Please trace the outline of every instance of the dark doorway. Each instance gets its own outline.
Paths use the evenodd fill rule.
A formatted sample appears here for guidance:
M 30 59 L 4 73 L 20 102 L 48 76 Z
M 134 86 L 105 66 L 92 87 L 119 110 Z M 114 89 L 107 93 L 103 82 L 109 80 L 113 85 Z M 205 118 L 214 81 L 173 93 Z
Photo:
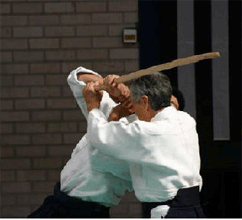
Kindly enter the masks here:
M 230 140 L 213 141 L 213 111 L 212 88 L 212 61 L 208 60 L 195 64 L 195 73 L 197 128 L 200 140 L 201 168 L 201 173 L 204 182 L 201 194 L 201 199 L 207 218 L 241 218 L 241 116 L 241 1 L 233 0 L 228 0 L 228 9 L 229 19 L 228 23 L 229 37 L 229 82 L 230 104 Z M 150 1 L 139 0 L 139 29 L 138 33 L 140 48 L 140 69 L 145 68 L 177 59 L 177 1 L 164 1 L 160 0 Z M 212 51 L 211 47 L 212 43 L 211 34 L 212 30 L 211 13 L 211 0 L 194 0 L 194 51 L 195 55 Z M 171 80 L 173 86 L 177 87 L 177 68 L 164 72 Z M 143 205 L 143 213 L 145 217 L 146 209 Z M 205 78 L 203 72 L 207 72 Z

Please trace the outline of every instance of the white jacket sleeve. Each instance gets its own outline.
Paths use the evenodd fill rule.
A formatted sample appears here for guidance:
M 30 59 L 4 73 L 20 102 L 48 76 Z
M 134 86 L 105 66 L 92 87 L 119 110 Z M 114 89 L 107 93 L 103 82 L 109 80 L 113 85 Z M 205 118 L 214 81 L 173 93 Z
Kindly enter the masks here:
M 83 96 L 82 90 L 86 85 L 87 84 L 83 81 L 79 81 L 77 78 L 78 71 L 79 72 L 87 69 L 80 67 L 71 72 L 68 77 L 67 80 L 68 83 L 78 104 L 81 109 L 83 114 L 86 118 L 87 120 L 88 113 L 87 106 L 85 100 Z M 95 74 L 94 71 L 93 74 Z
M 144 147 L 142 143 L 142 140 L 144 132 L 141 128 L 140 124 L 146 123 L 138 120 L 132 123 L 128 124 L 122 122 L 121 120 L 117 122 L 107 122 L 106 118 L 102 112 L 97 109 L 93 109 L 89 114 L 88 119 L 88 123 L 87 134 L 90 141 L 95 147 L 99 149 L 104 153 L 126 161 L 134 163 L 138 163 L 142 162 L 144 155 L 149 155 L 150 150 Z
M 126 180 L 131 181 L 130 173 L 129 168 L 129 164 L 123 161 L 117 159 L 111 156 L 104 154 L 98 149 L 91 145 L 90 145 L 89 149 L 90 157 L 91 158 L 93 167 L 97 170 L 103 172 L 109 172 L 113 174 L 113 175 Z M 99 75 L 99 74 L 90 70 L 86 69 L 82 67 L 80 67 L 71 72 L 67 80 L 69 85 L 78 104 L 81 109 L 83 114 L 86 118 L 87 120 L 88 114 L 87 106 L 83 95 L 82 90 L 86 85 L 87 84 L 83 81 L 79 81 L 77 78 L 77 74 L 80 72 L 84 72 Z M 109 97 L 108 93 L 104 91 L 103 94 L 102 100 L 100 104 L 100 108 L 98 108 L 102 111 L 107 119 L 109 115 L 112 110 L 117 104 Z
M 67 81 L 79 106 L 81 108 L 82 112 L 86 119 L 87 119 L 88 113 L 87 107 L 82 91 L 83 89 L 86 85 L 86 83 L 77 79 L 77 75 L 79 72 L 88 73 L 100 76 L 99 74 L 93 71 L 82 67 L 78 67 L 78 68 L 72 71 L 69 75 L 67 79 Z M 113 107 L 115 107 L 117 104 L 110 98 L 108 93 L 104 91 L 103 93 L 102 102 L 101 100 L 99 109 L 104 113 L 106 117 L 108 117 Z

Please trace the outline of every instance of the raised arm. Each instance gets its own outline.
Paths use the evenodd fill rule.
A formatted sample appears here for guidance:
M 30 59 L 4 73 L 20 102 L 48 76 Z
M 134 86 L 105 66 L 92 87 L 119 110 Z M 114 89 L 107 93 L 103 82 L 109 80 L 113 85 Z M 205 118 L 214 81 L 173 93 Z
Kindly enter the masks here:
M 78 72 L 77 75 L 77 79 L 78 81 L 82 81 L 86 83 L 86 84 L 93 81 L 98 81 L 101 85 L 103 82 L 103 78 L 99 75 L 94 75 L 93 73 L 83 72 Z
M 77 102 L 83 113 L 86 118 L 88 117 L 88 112 L 86 102 L 83 95 L 83 88 L 86 87 L 86 84 L 93 81 L 102 81 L 102 77 L 96 73 L 90 70 L 86 69 L 82 67 L 79 67 L 71 72 L 67 80 L 70 87 Z M 115 159 L 115 158 L 104 154 L 97 149 L 96 150 L 95 146 L 90 145 L 90 154 L 92 162 L 93 167 L 97 170 L 104 172 L 109 172 L 118 177 L 127 180 L 131 181 L 129 170 L 129 165 L 123 161 Z M 99 109 L 101 110 L 104 115 L 108 116 L 110 111 L 117 105 L 109 96 L 107 92 L 104 91 L 103 94 Z
M 141 161 L 142 155 L 149 155 L 149 150 L 144 147 L 142 143 L 142 137 L 143 131 L 140 130 L 139 123 L 144 123 L 146 122 L 138 121 L 133 123 L 127 124 L 121 121 L 115 122 L 108 122 L 100 110 L 94 109 L 89 113 L 88 120 L 88 124 L 87 135 L 91 142 L 93 146 L 94 146 L 104 153 L 112 156 L 118 159 L 124 160 L 128 162 L 135 163 L 140 163 Z

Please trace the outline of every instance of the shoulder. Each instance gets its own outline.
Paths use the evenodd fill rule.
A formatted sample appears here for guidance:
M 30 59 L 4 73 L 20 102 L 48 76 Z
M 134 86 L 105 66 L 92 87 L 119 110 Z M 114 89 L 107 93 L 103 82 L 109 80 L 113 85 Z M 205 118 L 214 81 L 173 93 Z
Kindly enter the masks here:
M 184 121 L 184 123 L 189 124 L 195 126 L 196 126 L 196 122 L 194 118 L 189 114 L 187 112 L 181 111 L 176 111 L 178 112 L 178 116 L 181 121 Z

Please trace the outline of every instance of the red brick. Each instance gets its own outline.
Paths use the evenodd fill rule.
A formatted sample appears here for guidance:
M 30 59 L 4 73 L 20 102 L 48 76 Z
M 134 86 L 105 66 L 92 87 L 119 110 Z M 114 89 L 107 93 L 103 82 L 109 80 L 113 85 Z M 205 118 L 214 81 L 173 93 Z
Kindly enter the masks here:
M 136 61 L 125 61 L 125 72 L 127 73 L 136 71 L 140 69 L 139 67 L 139 63 L 138 60 Z
M 39 193 L 37 194 L 22 194 L 21 196 L 21 194 L 17 196 L 17 204 L 24 205 L 40 205 L 44 200 L 46 196 L 46 193 L 39 194 Z
M 140 218 L 141 216 L 142 211 L 141 208 L 141 204 L 139 203 L 130 203 L 129 206 L 129 214 L 131 214 L 133 216 L 137 218 Z
M 134 23 L 138 22 L 138 13 L 134 12 L 136 13 L 132 12 L 128 12 L 130 13 L 124 13 L 124 22 L 127 23 Z
M 74 27 L 64 26 L 60 26 L 58 27 L 46 27 L 45 30 L 45 36 L 50 37 L 58 37 L 71 36 L 75 36 L 75 29 Z
M 52 146 L 48 148 L 49 152 L 49 155 L 52 156 L 70 156 L 73 150 L 73 147 L 67 146 L 58 146 L 52 147 Z
M 33 192 L 44 192 L 48 193 L 52 192 L 51 193 L 53 192 L 53 188 L 55 184 L 54 182 L 36 182 L 34 183 L 33 184 Z
M 44 170 L 18 170 L 17 173 L 17 180 L 20 181 L 41 181 L 46 180 L 46 171 Z
M 108 50 L 106 49 L 84 49 L 77 51 L 77 58 L 79 59 L 86 60 L 103 59 L 107 59 L 108 57 Z
M 2 135 L 1 140 L 1 142 L 2 146 L 9 145 L 25 145 L 30 143 L 30 139 L 29 135 Z
M 44 5 L 45 13 L 67 13 L 74 12 L 75 8 L 73 7 L 75 7 L 74 3 L 68 2 L 61 3 L 59 2 L 57 3 L 45 3 Z
M 13 86 L 13 76 L 9 76 L 3 75 L 1 77 L 1 86 Z
M 12 170 L 25 169 L 29 169 L 31 164 L 30 161 L 31 163 L 30 159 L 1 159 L 0 164 L 1 162 L 1 169 L 4 170 Z
M 122 203 L 139 203 L 138 199 L 136 197 L 134 192 L 128 192 L 130 193 L 126 193 L 122 198 L 121 204 Z
M 1 50 L 20 50 L 27 49 L 27 40 L 25 39 L 2 39 L 1 42 Z
M 13 101 L 11 100 L 2 100 L 1 103 L 1 109 L 2 111 L 9 110 L 13 110 Z
M 33 167 L 37 169 L 50 169 L 61 168 L 61 163 L 62 165 L 61 158 L 55 158 L 51 157 L 53 158 L 44 158 L 34 159 L 33 162 Z
M 69 133 L 78 131 L 77 130 L 77 123 L 71 122 L 57 122 L 59 123 L 55 122 L 57 123 L 49 123 L 48 126 L 48 132 L 52 133 L 56 132 L 57 133 L 62 133 L 67 132 Z
M 124 64 L 123 62 L 115 61 L 117 62 L 113 61 L 115 62 L 94 62 L 93 65 L 93 70 L 99 73 L 107 73 L 116 74 L 124 71 Z
M 95 37 L 97 38 L 93 38 L 93 47 L 100 48 L 108 48 L 123 47 L 123 45 L 122 38 L 120 37 Z
M 92 44 L 91 39 L 92 38 L 63 38 L 61 41 L 61 47 L 64 48 L 90 48 Z
M 59 111 L 35 111 L 31 113 L 31 117 L 33 121 L 41 121 L 39 122 L 46 121 L 60 121 L 61 119 L 61 112 Z
M 14 27 L 13 30 L 13 36 L 16 37 L 42 37 L 43 35 L 43 28 L 41 27 Z
M 63 98 L 59 99 L 48 99 L 47 102 L 47 108 L 54 109 L 65 109 L 76 108 L 77 105 L 75 100 L 71 98 L 72 99 L 68 98 Z
M 15 205 L 16 203 L 16 197 L 15 195 L 7 194 L 5 195 L 1 195 L 1 204 L 2 206 L 6 206 Z
M 91 69 L 92 69 L 92 63 L 90 62 L 80 62 L 82 63 L 78 62 L 63 62 L 62 65 L 62 71 L 63 73 L 68 74 L 73 70 L 80 66 L 81 65 L 86 68 Z M 66 74 L 66 79 L 67 77 L 67 76 Z M 69 86 L 68 87 L 69 89 Z
M 11 15 L 7 16 L 1 16 L 1 25 L 4 26 L 22 26 L 27 25 L 27 16 L 16 16 Z
M 92 12 L 90 13 L 97 12 L 102 12 L 106 11 L 106 2 L 100 2 L 94 1 L 96 2 L 77 2 L 76 7 L 77 12 Z
M 65 75 L 47 75 L 46 78 L 46 85 L 66 85 L 67 83 L 67 76 Z
M 107 26 L 97 25 L 86 26 L 88 25 L 84 26 L 78 26 L 76 30 L 77 34 L 77 36 L 106 36 L 108 31 L 107 30 Z
M 27 206 L 17 206 L 19 207 L 13 206 L 5 206 L 7 207 L 3 207 L 2 210 L 1 217 L 16 218 L 22 217 L 23 218 L 30 214 L 31 212 L 31 208 Z
M 122 1 L 109 1 L 108 7 L 109 11 L 113 11 L 118 12 L 118 11 L 122 12 L 131 11 L 137 11 L 138 9 L 138 1 L 136 0 L 132 0 L 126 1 L 128 0 L 124 1 L 126 0 Z
M 9 146 L 5 147 L 1 147 L 1 156 L 0 154 L 1 158 L 9 158 L 14 156 L 14 148 Z
M 62 142 L 62 138 L 60 134 L 34 134 L 32 137 L 33 144 L 61 144 Z
M 61 15 L 61 23 L 65 25 L 69 25 L 84 24 L 91 24 L 91 15 L 87 14 L 79 14 L 77 15 Z
M 49 38 L 45 38 L 43 39 L 30 39 L 29 43 L 30 45 L 30 49 L 50 49 L 59 48 L 59 39 Z
M 81 121 L 86 120 L 81 111 L 81 110 L 70 110 L 63 112 L 64 121 L 76 121 L 80 120 L 79 121 L 81 120 L 83 120 Z
M 36 75 L 32 76 L 25 75 L 21 76 L 15 76 L 15 85 L 42 85 L 44 84 L 44 76 Z
M 70 159 L 70 155 L 68 156 L 62 156 L 62 167 L 64 167 Z M 75 143 L 75 146 L 71 146 L 74 147 L 77 145 Z
M 121 214 L 128 214 L 128 204 L 120 204 L 116 206 L 113 206 L 110 210 L 110 215 L 115 218 L 115 216 L 118 217 L 120 213 Z
M 41 204 L 42 206 L 43 200 L 37 205 L 31 205 L 31 213 L 37 210 L 40 206 Z M 45 193 L 44 193 L 45 195 L 47 194 Z M 43 0 L 46 1 L 48 0 Z
M 12 62 L 13 58 L 12 57 L 12 53 L 10 52 L 5 52 L 1 51 L 0 56 L 0 62 L 3 63 L 7 63 Z M 2 80 L 1 80 L 2 82 L 4 81 Z
M 129 49 L 123 48 L 125 49 L 110 49 L 110 59 L 138 59 L 138 49 L 136 48 L 131 48 L 133 49 L 127 48 Z
M 25 146 L 17 147 L 16 149 L 16 153 L 17 157 L 41 157 L 46 156 L 46 147 L 44 146 L 36 146 L 30 145 L 32 146 Z
M 0 34 L 2 38 L 7 38 L 12 37 L 12 28 L 8 27 L 2 27 L 0 31 L 2 32 Z
M 64 61 L 71 60 L 75 60 L 75 51 L 73 50 L 60 50 L 56 51 L 46 51 L 46 59 L 49 60 L 55 60 Z
M 29 93 L 28 88 L 18 87 L 13 88 L 11 87 L 4 87 L 2 88 L 1 89 L 1 97 L 4 98 L 22 98 L 29 97 Z
M 73 95 L 72 91 L 71 91 L 69 86 L 63 86 L 62 91 L 63 97 L 73 97 Z
M 122 13 L 96 13 L 94 14 L 93 15 L 92 20 L 94 24 L 111 24 L 122 23 L 123 18 L 122 17 Z
M 15 101 L 15 108 L 19 110 L 36 109 L 44 109 L 45 107 L 45 100 L 43 99 L 27 99 L 21 100 L 23 99 L 19 99 Z
M 37 63 L 35 64 L 30 64 L 30 72 L 35 74 L 38 73 L 45 73 L 43 74 L 49 73 L 47 74 L 52 73 L 60 73 L 61 69 L 60 71 L 61 68 L 59 63 Z
M 57 25 L 59 23 L 59 19 L 58 15 L 32 15 L 34 16 L 29 16 L 29 24 L 34 26 L 39 25 Z
M 39 61 L 43 61 L 44 59 L 44 55 L 43 51 L 18 51 L 14 52 L 14 60 L 17 62 L 26 62 Z
M 64 134 L 64 143 L 67 144 L 77 144 L 83 136 L 84 134 L 79 133 L 77 134 Z
M 44 133 L 45 131 L 45 124 L 43 123 L 20 123 L 16 124 L 16 132 L 19 133 Z
M 10 4 L 2 4 L 1 2 L 0 7 L 0 12 L 1 16 L 3 14 L 9 14 L 11 12 L 11 8 Z
M 13 133 L 13 124 L 7 123 L 1 123 L 1 134 L 8 134 Z
M 12 171 L 6 170 L 0 170 L 1 180 L 1 182 L 14 181 L 15 181 L 15 171 L 10 170 Z
M 18 14 L 34 14 L 41 13 L 43 12 L 43 8 L 41 3 L 15 3 L 12 5 L 13 9 L 13 13 Z
M 48 86 L 43 87 L 32 87 L 30 91 L 31 97 L 57 97 L 61 96 L 61 88 L 57 86 Z
M 81 122 L 79 124 L 79 132 L 86 133 L 87 131 L 87 122 L 85 121 Z
M 62 171 L 58 170 L 49 170 L 48 168 L 47 172 L 48 180 L 57 181 L 61 180 L 60 179 L 60 172 Z
M 26 64 L 5 64 L 1 65 L 1 74 L 28 74 L 28 65 Z
M 29 113 L 25 111 L 20 111 L 16 112 L 1 112 L 1 120 L 2 122 L 6 121 L 4 122 L 23 121 L 29 121 Z

